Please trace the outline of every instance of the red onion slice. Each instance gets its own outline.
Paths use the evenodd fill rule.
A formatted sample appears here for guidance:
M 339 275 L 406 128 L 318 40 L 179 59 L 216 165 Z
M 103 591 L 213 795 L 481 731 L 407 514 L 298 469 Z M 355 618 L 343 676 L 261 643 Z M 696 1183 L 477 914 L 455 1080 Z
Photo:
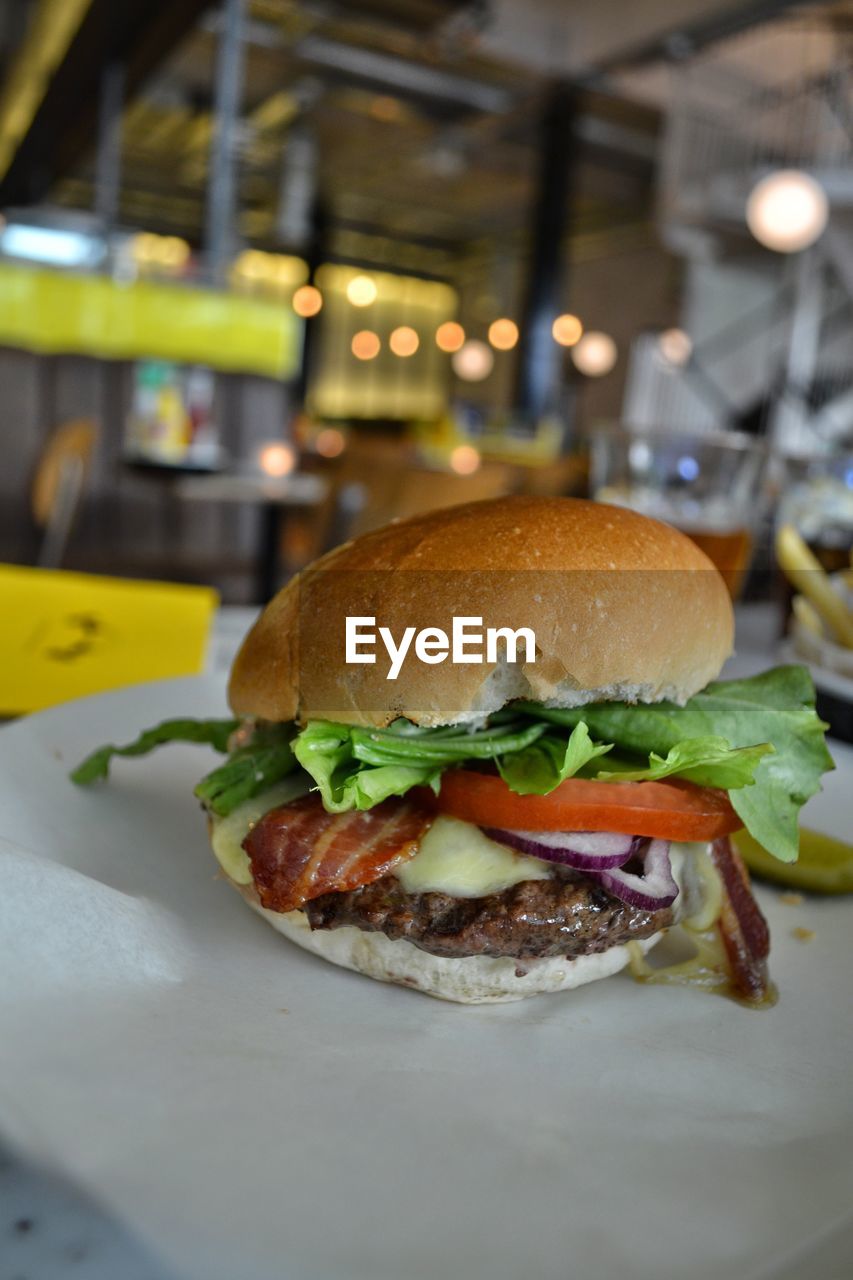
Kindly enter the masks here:
M 670 906 L 678 895 L 678 886 L 673 877 L 669 856 L 669 841 L 655 839 L 650 841 L 644 853 L 640 852 L 644 865 L 644 874 L 640 876 L 620 868 L 601 870 L 594 876 L 604 888 L 627 904 L 645 910 L 654 911 Z
M 515 831 L 487 828 L 481 828 L 489 838 L 531 856 L 569 866 L 576 870 L 595 871 L 621 867 L 645 842 L 629 835 L 604 832 L 579 832 Z

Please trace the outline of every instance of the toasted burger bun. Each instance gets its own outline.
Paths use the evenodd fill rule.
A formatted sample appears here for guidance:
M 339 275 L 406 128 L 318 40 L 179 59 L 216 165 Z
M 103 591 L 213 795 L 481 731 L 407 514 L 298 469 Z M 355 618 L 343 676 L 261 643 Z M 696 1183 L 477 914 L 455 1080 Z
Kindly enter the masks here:
M 617 945 L 605 951 L 571 958 L 557 957 L 517 960 L 510 957 L 483 957 L 447 958 L 433 955 L 404 940 L 393 940 L 378 932 L 369 932 L 350 926 L 332 930 L 312 930 L 303 911 L 278 913 L 262 908 L 253 887 L 232 882 L 251 907 L 288 940 L 327 961 L 378 980 L 404 985 L 438 998 L 459 1003 L 492 1003 L 513 1001 L 540 994 L 567 990 L 613 975 L 627 966 L 629 958 L 628 945 Z M 665 930 L 634 943 L 645 953 L 664 937 Z
M 293 580 L 271 601 L 247 637 L 234 663 L 228 696 L 235 714 L 274 721 L 320 719 L 381 726 L 403 716 L 422 726 L 473 722 L 520 697 L 563 708 L 601 700 L 684 702 L 718 674 L 733 645 L 733 612 L 724 582 L 708 558 L 687 537 L 671 527 L 628 510 L 575 499 L 512 497 L 451 508 L 390 525 L 335 549 Z M 440 627 L 450 635 L 453 617 L 481 617 L 483 628 L 532 628 L 538 641 L 535 662 L 508 663 L 502 648 L 495 663 L 425 665 L 410 651 L 396 680 L 387 680 L 388 656 L 377 641 L 375 666 L 345 663 L 345 617 L 372 616 L 399 640 L 406 627 Z

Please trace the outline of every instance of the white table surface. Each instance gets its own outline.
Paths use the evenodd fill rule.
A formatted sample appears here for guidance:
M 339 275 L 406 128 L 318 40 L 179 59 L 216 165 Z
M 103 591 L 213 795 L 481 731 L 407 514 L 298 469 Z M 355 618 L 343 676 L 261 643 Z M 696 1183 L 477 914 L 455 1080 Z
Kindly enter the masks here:
M 109 1219 L 72 1185 L 45 1174 L 0 1151 L 0 1280 L 72 1280 L 74 1276 L 92 1280 L 174 1280 L 127 1231 Z M 738 611 L 738 652 L 726 669 L 726 675 L 745 675 L 772 664 L 775 658 L 777 614 L 771 606 L 760 605 Z M 222 608 L 215 620 L 207 664 L 211 671 L 227 671 L 242 638 L 259 611 L 252 608 Z M 829 1254 L 827 1276 L 835 1264 L 832 1241 L 828 1241 Z

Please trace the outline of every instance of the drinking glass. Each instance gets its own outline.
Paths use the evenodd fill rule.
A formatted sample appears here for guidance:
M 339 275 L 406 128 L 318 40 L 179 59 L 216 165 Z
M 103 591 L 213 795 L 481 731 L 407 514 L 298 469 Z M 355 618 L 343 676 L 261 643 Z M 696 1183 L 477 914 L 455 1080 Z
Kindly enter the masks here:
M 591 435 L 591 489 L 596 500 L 621 505 L 672 524 L 690 537 L 708 556 L 720 572 L 734 600 L 738 595 L 751 559 L 754 533 L 764 511 L 767 449 L 751 436 L 732 432 L 699 433 L 667 429 L 635 431 L 604 427 Z
M 784 489 L 777 508 L 777 525 L 792 524 L 799 532 L 825 570 L 831 573 L 851 568 L 853 551 L 853 451 L 840 451 L 813 457 L 784 459 Z

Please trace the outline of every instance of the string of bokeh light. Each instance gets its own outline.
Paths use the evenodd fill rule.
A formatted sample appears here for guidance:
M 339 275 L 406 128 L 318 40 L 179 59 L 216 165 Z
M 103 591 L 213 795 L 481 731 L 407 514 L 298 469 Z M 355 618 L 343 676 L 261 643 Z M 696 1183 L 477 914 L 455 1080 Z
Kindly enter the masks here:
M 358 307 L 368 307 L 377 299 L 377 287 L 373 279 L 366 275 L 357 275 L 346 284 L 346 296 L 351 305 Z
M 494 352 L 508 352 L 517 346 L 520 334 L 515 321 L 502 317 L 489 325 L 488 343 L 476 338 L 467 338 L 463 327 L 455 321 L 444 322 L 435 329 L 434 340 L 439 349 L 450 356 L 454 373 L 461 381 L 476 382 L 485 380 L 493 371 L 495 360 Z M 587 377 L 601 377 L 612 371 L 618 358 L 618 349 L 611 335 L 598 331 L 584 331 L 580 319 L 567 313 L 554 320 L 551 333 L 558 345 L 569 348 L 576 368 Z M 422 342 L 418 333 L 412 326 L 404 325 L 391 330 L 388 340 L 388 349 L 397 358 L 410 358 L 419 351 Z M 689 338 L 679 330 L 670 330 L 661 335 L 660 354 L 674 364 L 685 363 L 690 357 L 691 346 Z M 374 330 L 364 329 L 357 332 L 351 339 L 351 352 L 356 359 L 365 362 L 375 359 L 381 353 L 382 341 Z M 303 286 L 303 300 L 294 296 L 294 309 L 301 315 L 315 315 L 322 305 L 322 297 L 304 293 L 312 286 Z M 302 310 L 305 305 L 314 309 Z
M 306 263 L 300 258 L 289 255 L 268 253 L 260 250 L 248 249 L 240 253 L 234 261 L 232 268 L 232 280 L 240 286 L 271 288 L 277 291 L 298 286 L 304 281 L 308 271 Z
M 479 469 L 482 460 L 479 451 L 471 444 L 460 444 L 453 448 L 449 457 L 450 468 L 457 474 L 461 476 L 471 475 Z
M 519 325 L 509 317 L 503 316 L 492 321 L 487 328 L 487 342 L 468 336 L 463 326 L 453 319 L 438 324 L 432 336 L 439 350 L 450 356 L 454 373 L 463 381 L 477 382 L 486 379 L 494 369 L 494 352 L 506 353 L 516 348 L 520 338 Z M 611 336 L 596 331 L 586 334 L 579 316 L 567 312 L 556 316 L 551 327 L 552 340 L 560 346 L 572 349 L 572 361 L 588 377 L 600 377 L 611 371 L 619 354 Z M 306 270 L 302 260 L 255 250 L 245 250 L 235 261 L 234 270 L 237 277 L 249 283 L 293 285 L 295 272 Z M 345 286 L 345 296 L 351 305 L 358 308 L 370 307 L 378 298 L 378 285 L 369 274 L 359 273 L 350 277 Z M 304 283 L 295 288 L 291 300 L 292 309 L 300 318 L 309 319 L 319 314 L 325 304 L 323 294 L 314 284 Z M 406 359 L 412 357 L 422 348 L 422 336 L 410 324 L 394 327 L 388 338 L 388 348 L 395 357 Z M 381 353 L 382 341 L 376 332 L 364 328 L 351 338 L 351 354 L 363 363 L 374 359 Z M 176 266 L 181 257 L 184 243 L 175 238 L 137 237 L 142 241 L 140 257 L 153 250 L 155 241 L 166 241 L 167 247 L 160 247 L 161 261 L 170 256 Z M 667 334 L 661 339 L 661 355 L 674 364 L 686 362 L 690 352 Z M 784 175 L 771 175 L 775 180 Z
M 490 347 L 485 343 L 476 339 L 468 339 L 451 357 L 452 368 L 457 377 L 464 381 L 473 382 L 483 381 L 492 371 L 494 364 L 494 356 Z
M 672 366 L 681 367 L 689 362 L 693 349 L 693 343 L 689 335 L 683 330 L 677 327 L 672 327 L 661 332 L 658 336 L 658 352 L 665 363 Z
M 566 347 L 572 347 L 579 341 L 583 333 L 583 325 L 578 317 L 570 313 L 565 313 L 558 316 L 552 324 L 552 336 L 557 344 Z
M 343 432 L 335 427 L 324 427 L 317 434 L 313 443 L 316 453 L 322 457 L 329 459 L 337 457 L 343 452 L 346 446 L 346 439 Z
M 293 471 L 297 460 L 296 453 L 292 446 L 285 443 L 272 442 L 260 447 L 258 454 L 258 463 L 261 470 L 267 475 L 274 478 L 281 478 Z
M 297 315 L 303 318 L 310 318 L 318 314 L 322 308 L 323 300 L 320 290 L 312 285 L 303 285 L 296 289 L 291 300 L 292 308 Z
M 459 350 L 464 344 L 466 337 L 464 328 L 458 323 L 454 321 L 447 321 L 438 326 L 435 335 L 435 341 L 440 350 L 446 353 L 451 354 Z
M 487 341 L 467 337 L 464 327 L 458 321 L 448 320 L 438 325 L 433 334 L 436 346 L 450 357 L 454 374 L 463 381 L 476 382 L 485 380 L 494 369 L 494 352 L 509 352 L 518 346 L 520 332 L 518 324 L 508 317 L 500 317 L 488 324 Z M 572 359 L 578 369 L 588 377 L 599 377 L 612 371 L 618 355 L 616 345 L 609 335 L 596 331 L 585 333 L 582 321 L 573 313 L 563 313 L 555 318 L 551 327 L 552 339 L 560 346 L 572 349 Z M 387 340 L 390 353 L 406 360 L 421 350 L 421 335 L 411 325 L 399 325 L 392 330 Z M 297 316 L 308 319 L 319 314 L 325 303 L 321 292 L 315 285 L 303 284 L 293 292 L 292 307 Z M 362 274 L 351 277 L 344 290 L 351 305 L 361 308 L 369 306 L 377 299 L 377 286 L 370 276 Z M 364 329 L 353 335 L 350 345 L 352 355 L 361 362 L 369 362 L 381 354 L 382 340 L 374 330 Z M 689 352 L 675 351 L 678 342 L 666 340 L 681 334 L 673 329 L 662 337 L 661 353 L 675 364 L 689 359 Z M 241 256 L 243 273 L 251 277 L 259 268 L 260 260 L 272 256 L 248 251 Z
M 571 349 L 571 358 L 579 372 L 588 377 L 600 377 L 609 373 L 615 365 L 618 355 L 618 350 L 615 342 L 611 336 L 601 331 L 586 331 Z
M 371 360 L 378 356 L 381 349 L 381 341 L 378 335 L 370 330 L 361 330 L 354 335 L 351 342 L 351 352 L 358 360 L 365 361 Z
M 490 323 L 488 331 L 488 340 L 492 347 L 499 351 L 508 351 L 515 347 L 519 338 L 518 326 L 509 318 L 500 318 Z
M 176 270 L 184 267 L 189 260 L 191 253 L 189 244 L 178 236 L 164 236 L 142 232 L 133 237 L 131 249 L 134 260 L 141 267 L 151 266 Z
M 395 356 L 405 358 L 413 356 L 419 348 L 420 340 L 416 331 L 409 326 L 400 326 L 392 331 L 389 340 L 389 348 Z

